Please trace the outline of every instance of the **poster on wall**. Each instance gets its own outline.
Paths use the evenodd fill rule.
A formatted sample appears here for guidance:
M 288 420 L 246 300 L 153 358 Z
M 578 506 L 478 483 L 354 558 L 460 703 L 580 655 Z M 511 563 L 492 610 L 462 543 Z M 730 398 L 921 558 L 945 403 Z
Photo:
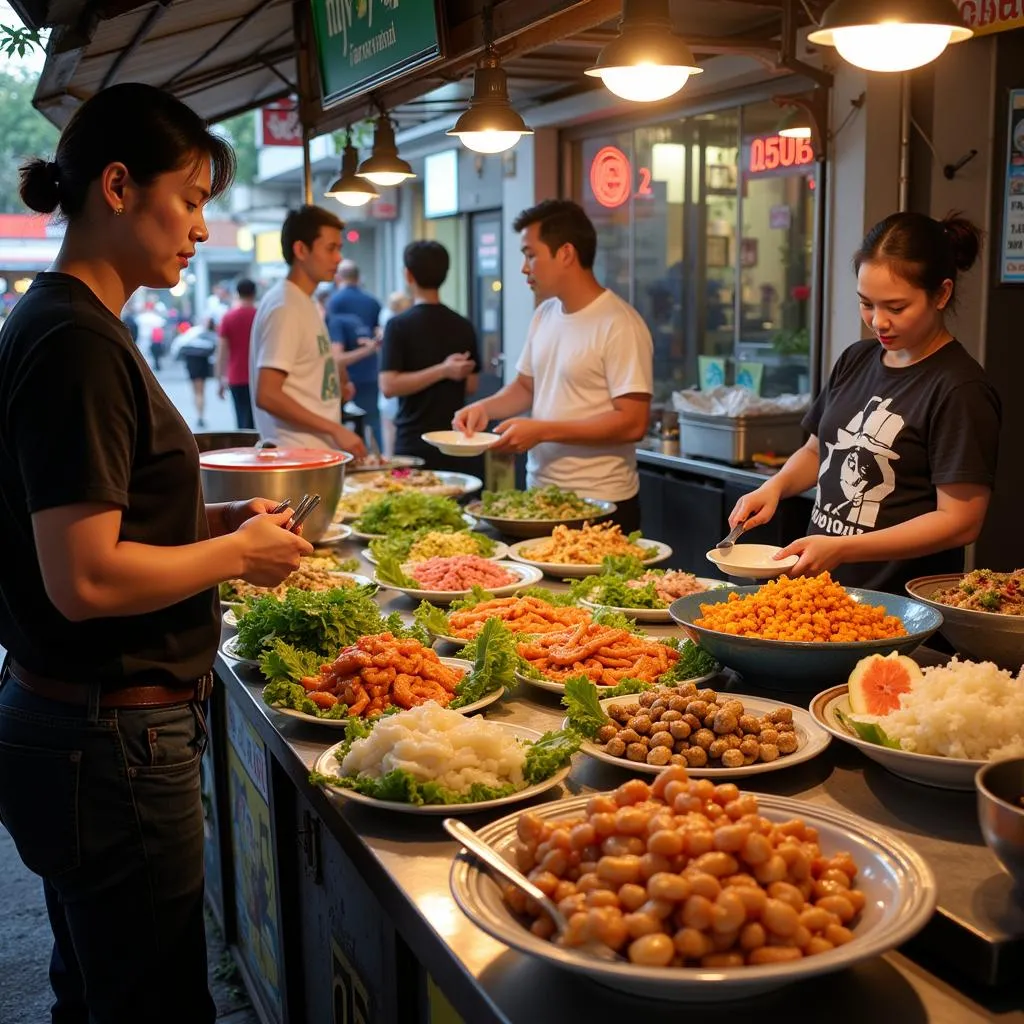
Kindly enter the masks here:
M 1010 90 L 1009 99 L 1007 161 L 1000 271 L 1000 282 L 1024 284 L 1024 89 Z

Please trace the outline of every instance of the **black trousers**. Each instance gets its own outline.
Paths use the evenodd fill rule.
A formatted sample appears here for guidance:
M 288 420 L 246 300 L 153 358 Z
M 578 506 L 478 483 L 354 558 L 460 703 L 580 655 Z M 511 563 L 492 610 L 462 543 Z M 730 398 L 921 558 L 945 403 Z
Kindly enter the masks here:
M 52 1024 L 213 1024 L 217 1012 L 207 986 L 207 965 L 203 911 L 204 835 L 198 771 L 207 736 L 204 714 L 198 702 L 154 708 L 99 709 L 97 696 L 90 707 L 57 703 L 24 690 L 9 673 L 0 683 L 0 814 L 27 868 L 41 876 L 54 940 L 49 976 L 55 997 Z

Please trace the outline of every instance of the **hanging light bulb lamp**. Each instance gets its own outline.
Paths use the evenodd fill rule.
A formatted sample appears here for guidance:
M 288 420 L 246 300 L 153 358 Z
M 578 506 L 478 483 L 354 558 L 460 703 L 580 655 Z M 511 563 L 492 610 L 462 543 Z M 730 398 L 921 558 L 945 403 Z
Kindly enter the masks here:
M 474 74 L 474 87 L 469 107 L 446 134 L 458 138 L 467 148 L 480 153 L 491 154 L 503 152 L 513 147 L 521 137 L 534 134 L 510 103 L 507 86 L 507 77 L 495 53 L 489 48 L 487 55 Z
M 650 102 L 664 99 L 681 90 L 691 75 L 701 73 L 690 48 L 674 30 L 669 10 L 669 0 L 624 0 L 618 36 L 602 49 L 594 66 L 585 71 L 588 76 L 599 77 L 611 92 L 629 101 Z
M 410 164 L 398 156 L 393 125 L 387 113 L 381 113 L 375 123 L 374 141 L 371 156 L 362 162 L 356 173 L 360 177 L 366 178 L 375 185 L 386 187 L 397 185 L 406 180 L 416 176 Z
M 360 207 L 379 197 L 379 193 L 375 187 L 368 179 L 357 175 L 359 160 L 358 151 L 351 141 L 351 131 L 349 127 L 346 131 L 346 142 L 342 156 L 340 177 L 324 192 L 325 197 L 333 198 L 343 205 L 350 207 Z
M 776 128 L 776 134 L 783 137 L 801 139 L 811 139 L 814 131 L 808 111 L 794 105 L 780 120 Z
M 950 43 L 961 42 L 973 36 L 973 31 L 965 25 L 956 4 L 951 0 L 835 0 L 824 12 L 819 26 L 807 36 L 810 44 L 833 46 L 846 61 L 855 66 L 869 71 L 902 72 L 926 65 L 937 58 Z

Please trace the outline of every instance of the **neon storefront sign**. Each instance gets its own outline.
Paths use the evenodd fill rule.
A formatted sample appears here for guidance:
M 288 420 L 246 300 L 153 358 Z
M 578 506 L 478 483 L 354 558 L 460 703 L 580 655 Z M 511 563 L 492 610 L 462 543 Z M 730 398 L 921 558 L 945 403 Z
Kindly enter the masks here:
M 793 168 L 798 168 L 813 164 L 815 157 L 813 147 L 809 139 L 792 138 L 778 135 L 755 136 L 745 148 L 748 155 L 747 173 L 752 176 L 784 173 Z
M 642 166 L 638 169 L 638 180 L 635 194 L 633 169 L 630 160 L 622 150 L 612 144 L 600 148 L 591 161 L 589 171 L 589 182 L 592 193 L 596 201 L 605 208 L 613 209 L 623 205 L 634 193 L 637 197 L 654 195 L 651 186 L 652 173 L 650 168 Z

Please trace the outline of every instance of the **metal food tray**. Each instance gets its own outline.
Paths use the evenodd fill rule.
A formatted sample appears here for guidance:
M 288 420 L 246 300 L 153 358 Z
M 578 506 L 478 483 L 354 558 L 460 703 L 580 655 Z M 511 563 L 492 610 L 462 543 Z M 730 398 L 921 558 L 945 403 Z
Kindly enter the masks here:
M 696 412 L 681 412 L 679 416 L 680 450 L 688 455 L 739 465 L 749 463 L 756 452 L 763 452 L 784 455 L 794 452 L 804 443 L 805 435 L 801 425 L 804 412 L 767 415 L 730 417 Z

